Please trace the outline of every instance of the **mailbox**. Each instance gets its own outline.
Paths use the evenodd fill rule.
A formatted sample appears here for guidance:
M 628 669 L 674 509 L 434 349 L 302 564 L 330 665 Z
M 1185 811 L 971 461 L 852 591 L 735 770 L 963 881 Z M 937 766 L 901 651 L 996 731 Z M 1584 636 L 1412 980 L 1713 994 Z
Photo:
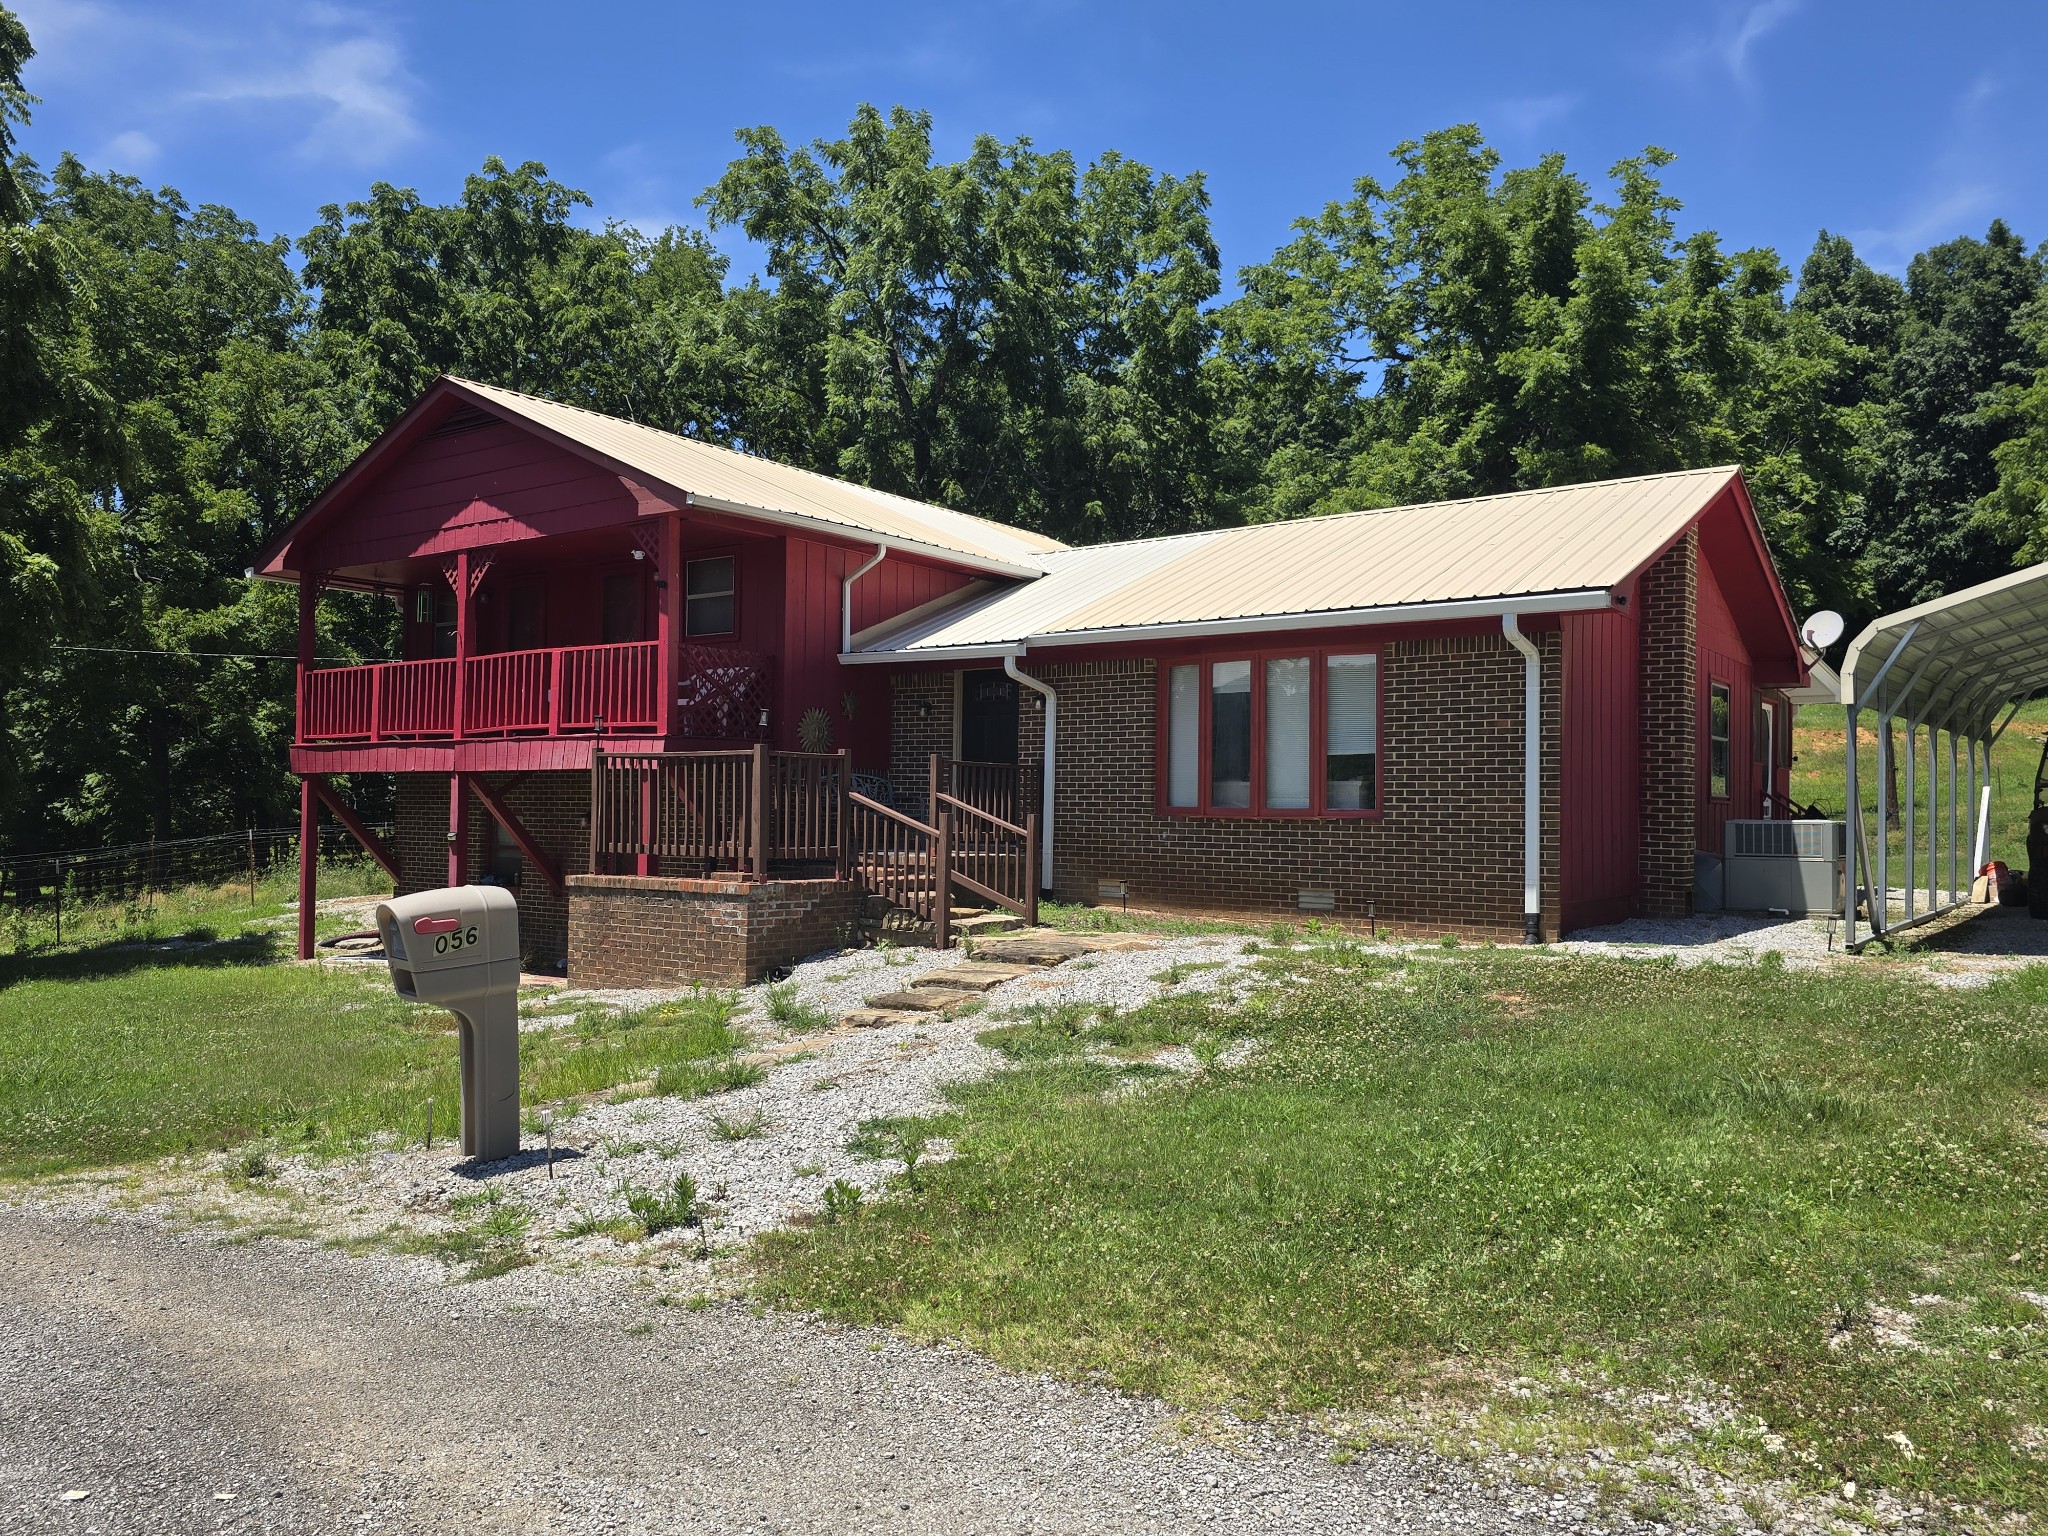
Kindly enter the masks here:
M 519 1148 L 518 1007 L 520 956 L 516 902 L 509 890 L 473 885 L 415 893 L 380 904 L 375 914 L 396 993 L 403 999 L 441 1006 L 456 1016 L 460 1026 L 462 1151 L 485 1161 L 511 1157 Z

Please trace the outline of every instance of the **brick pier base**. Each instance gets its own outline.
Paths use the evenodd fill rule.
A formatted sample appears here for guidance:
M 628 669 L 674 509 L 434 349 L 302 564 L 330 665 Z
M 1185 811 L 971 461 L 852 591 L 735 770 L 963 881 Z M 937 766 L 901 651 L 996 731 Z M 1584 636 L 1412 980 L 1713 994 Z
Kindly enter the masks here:
M 697 981 L 725 987 L 759 981 L 771 969 L 850 942 L 859 921 L 864 894 L 854 882 L 825 879 L 751 883 L 740 880 L 598 875 L 568 876 L 568 979 L 572 985 L 604 988 L 667 985 Z

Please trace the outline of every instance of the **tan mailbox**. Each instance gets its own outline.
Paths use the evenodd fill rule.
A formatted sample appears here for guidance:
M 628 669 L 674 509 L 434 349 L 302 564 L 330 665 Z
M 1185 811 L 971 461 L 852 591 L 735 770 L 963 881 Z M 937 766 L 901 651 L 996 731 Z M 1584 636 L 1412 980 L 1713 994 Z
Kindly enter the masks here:
M 415 893 L 378 905 L 376 919 L 396 992 L 403 999 L 443 1006 L 460 1021 L 462 1151 L 483 1160 L 510 1158 L 519 1149 L 518 994 L 520 971 L 517 910 L 513 895 L 503 888 L 473 885 Z

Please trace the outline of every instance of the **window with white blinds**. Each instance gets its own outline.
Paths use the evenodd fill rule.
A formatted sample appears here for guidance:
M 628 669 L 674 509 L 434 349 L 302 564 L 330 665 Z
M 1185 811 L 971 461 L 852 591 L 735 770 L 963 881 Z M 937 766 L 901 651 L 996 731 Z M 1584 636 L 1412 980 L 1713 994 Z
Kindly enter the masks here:
M 1380 811 L 1377 653 L 1315 650 L 1304 654 L 1267 653 L 1175 663 L 1162 667 L 1159 707 L 1162 711 L 1157 803 L 1162 811 L 1238 816 L 1372 816 Z

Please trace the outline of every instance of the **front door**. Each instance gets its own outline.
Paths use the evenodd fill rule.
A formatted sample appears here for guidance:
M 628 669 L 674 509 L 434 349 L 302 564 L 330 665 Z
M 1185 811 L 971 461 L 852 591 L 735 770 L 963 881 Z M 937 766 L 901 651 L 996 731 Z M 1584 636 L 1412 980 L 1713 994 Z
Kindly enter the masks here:
M 1016 683 L 1001 670 L 970 670 L 962 675 L 960 758 L 966 761 L 1013 765 L 1017 762 L 1018 740 L 1018 699 Z

